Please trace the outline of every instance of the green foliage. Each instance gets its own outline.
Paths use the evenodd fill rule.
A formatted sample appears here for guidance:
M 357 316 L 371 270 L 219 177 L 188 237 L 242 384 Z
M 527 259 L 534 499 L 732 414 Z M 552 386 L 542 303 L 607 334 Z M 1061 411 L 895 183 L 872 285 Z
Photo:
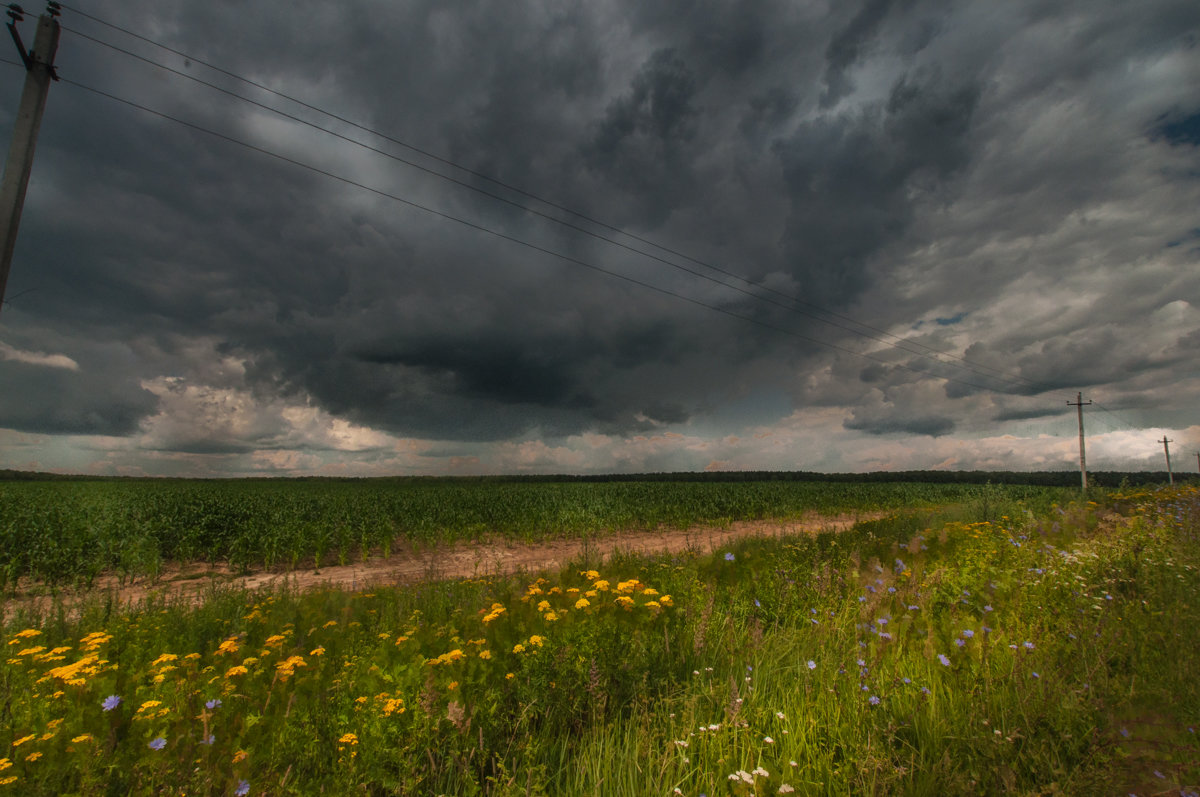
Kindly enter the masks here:
M 923 507 L 971 497 L 971 486 L 927 484 L 856 484 L 773 481 L 759 482 L 521 482 L 449 480 L 273 481 L 0 481 L 0 588 L 27 576 L 52 584 L 90 584 L 102 570 L 137 576 L 157 574 L 164 562 L 219 561 L 244 569 L 259 566 L 283 568 L 339 563 L 390 550 L 397 539 L 418 547 L 493 536 L 532 541 L 626 530 L 728 523 L 733 519 L 790 518 L 809 512 L 827 514 Z M 992 489 L 1007 498 L 1061 494 L 1046 488 L 1014 486 Z
M 941 509 L 901 512 L 839 534 L 748 540 L 710 556 L 618 557 L 592 570 L 583 564 L 538 576 L 429 583 L 365 593 L 328 589 L 302 593 L 218 591 L 198 607 L 153 600 L 119 613 L 98 601 L 71 615 L 59 610 L 8 624 L 0 672 L 1 787 L 23 794 L 232 794 L 244 780 L 254 794 L 687 794 L 1017 794 L 1176 793 L 1200 786 L 1200 668 L 1192 651 L 1200 607 L 1200 491 L 1185 489 L 1108 494 L 1104 502 L 1041 508 L 989 495 L 986 514 L 975 498 Z

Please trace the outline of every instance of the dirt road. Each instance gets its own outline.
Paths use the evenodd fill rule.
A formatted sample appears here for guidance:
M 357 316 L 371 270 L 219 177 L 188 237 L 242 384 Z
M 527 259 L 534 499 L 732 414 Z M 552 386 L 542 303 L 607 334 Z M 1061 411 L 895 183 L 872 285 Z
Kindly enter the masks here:
M 140 579 L 122 581 L 115 575 L 101 576 L 88 591 L 61 590 L 58 597 L 68 603 L 90 597 L 111 595 L 121 605 L 137 604 L 153 593 L 169 599 L 200 600 L 213 585 L 254 589 L 286 585 L 297 590 L 323 586 L 357 589 L 432 580 L 476 577 L 553 569 L 585 557 L 593 567 L 616 553 L 670 553 L 688 550 L 707 553 L 744 537 L 781 536 L 846 530 L 858 521 L 882 517 L 885 513 L 861 513 L 856 515 L 822 516 L 814 514 L 790 521 L 739 521 L 726 526 L 620 532 L 586 540 L 576 538 L 529 544 L 502 540 L 415 551 L 395 551 L 390 555 L 344 565 L 280 572 L 267 571 L 238 574 L 226 567 L 201 564 L 168 567 L 153 581 Z M 3 613 L 6 618 L 22 608 L 48 607 L 52 599 L 45 588 L 35 583 L 23 583 L 4 603 Z

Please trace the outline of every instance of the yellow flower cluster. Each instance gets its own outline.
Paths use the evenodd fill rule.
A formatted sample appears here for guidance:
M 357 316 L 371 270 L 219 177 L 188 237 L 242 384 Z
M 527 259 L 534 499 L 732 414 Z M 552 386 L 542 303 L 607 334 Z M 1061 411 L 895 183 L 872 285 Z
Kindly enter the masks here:
M 80 640 L 80 645 L 84 651 L 93 652 L 101 646 L 107 643 L 113 638 L 111 634 L 103 631 L 99 631 L 90 633 Z
M 428 661 L 428 664 L 432 666 L 443 665 L 447 665 L 464 659 L 465 655 L 461 649 L 454 649 L 435 658 Z
M 44 677 L 38 679 L 38 683 L 42 683 L 51 679 L 58 679 L 71 686 L 85 686 L 88 677 L 96 676 L 108 661 L 99 659 L 96 654 L 89 654 L 72 664 L 54 668 L 47 671 Z
M 393 696 L 387 693 L 381 693 L 375 696 L 376 703 L 379 705 L 381 713 L 385 716 L 391 716 L 405 713 L 406 709 L 403 700 L 399 695 Z
M 42 631 L 35 629 L 26 629 L 17 633 L 8 643 L 10 645 L 15 645 L 20 644 L 25 640 L 41 635 Z
M 292 655 L 286 659 L 275 664 L 279 677 L 283 680 L 290 678 L 294 674 L 296 667 L 306 667 L 307 663 L 303 657 L 298 655 Z
M 502 604 L 497 603 L 493 603 L 490 609 L 483 618 L 482 621 L 485 625 L 499 618 L 506 610 Z

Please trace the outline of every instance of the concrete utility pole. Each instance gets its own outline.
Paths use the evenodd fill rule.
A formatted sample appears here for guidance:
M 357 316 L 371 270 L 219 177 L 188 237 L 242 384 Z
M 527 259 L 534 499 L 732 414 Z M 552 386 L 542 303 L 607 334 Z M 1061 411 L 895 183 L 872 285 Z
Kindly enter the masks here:
M 39 17 L 33 50 L 26 52 L 15 23 L 23 20 L 23 10 L 15 4 L 9 6 L 8 16 L 12 19 L 7 25 L 27 70 L 26 78 L 13 130 L 11 145 L 0 188 L 0 307 L 3 300 L 34 155 L 34 150 L 51 80 L 57 80 L 53 64 L 60 33 L 58 3 L 50 2 L 46 13 Z
M 1073 403 L 1068 401 L 1067 406 L 1076 406 L 1078 411 L 1079 444 L 1080 456 L 1080 464 L 1082 488 L 1085 492 L 1088 488 L 1085 451 L 1085 443 L 1082 410 L 1082 406 L 1093 404 L 1090 399 L 1087 403 L 1083 402 L 1081 393 L 1077 393 L 1077 402 Z
M 1163 443 L 1169 482 L 1169 484 L 1173 485 L 1173 476 L 1171 471 L 1171 467 L 1169 453 L 1169 442 L 1174 442 L 1167 439 L 1165 435 L 1161 442 Z

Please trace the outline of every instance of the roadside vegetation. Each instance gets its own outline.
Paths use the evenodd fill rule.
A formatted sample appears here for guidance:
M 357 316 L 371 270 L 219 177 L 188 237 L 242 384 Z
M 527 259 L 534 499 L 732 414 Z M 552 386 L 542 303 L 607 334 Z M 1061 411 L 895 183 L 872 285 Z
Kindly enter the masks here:
M 0 670 L 0 788 L 15 794 L 354 794 L 542 795 L 993 794 L 1195 794 L 1200 786 L 1200 670 L 1194 650 L 1200 613 L 1200 489 L 1184 488 L 1111 491 L 1086 501 L 982 487 L 936 506 L 932 495 L 897 500 L 905 509 L 838 534 L 746 540 L 718 553 L 580 561 L 558 572 L 432 583 L 370 592 L 215 590 L 199 607 L 150 599 L 135 609 L 118 609 L 101 597 L 84 605 L 15 615 L 5 628 Z
M 901 483 L 881 484 L 830 484 L 778 481 L 727 483 L 643 482 L 575 483 L 443 480 L 257 481 L 151 480 L 123 481 L 0 481 L 0 590 L 26 577 L 48 585 L 89 586 L 102 571 L 133 577 L 155 576 L 166 563 L 206 562 L 228 564 L 236 570 L 255 568 L 285 570 L 351 562 L 373 556 L 388 556 L 400 544 L 427 548 L 488 538 L 533 541 L 603 535 L 619 531 L 687 527 L 744 520 L 900 510 L 983 498 L 1041 500 L 1069 493 L 1060 488 Z

